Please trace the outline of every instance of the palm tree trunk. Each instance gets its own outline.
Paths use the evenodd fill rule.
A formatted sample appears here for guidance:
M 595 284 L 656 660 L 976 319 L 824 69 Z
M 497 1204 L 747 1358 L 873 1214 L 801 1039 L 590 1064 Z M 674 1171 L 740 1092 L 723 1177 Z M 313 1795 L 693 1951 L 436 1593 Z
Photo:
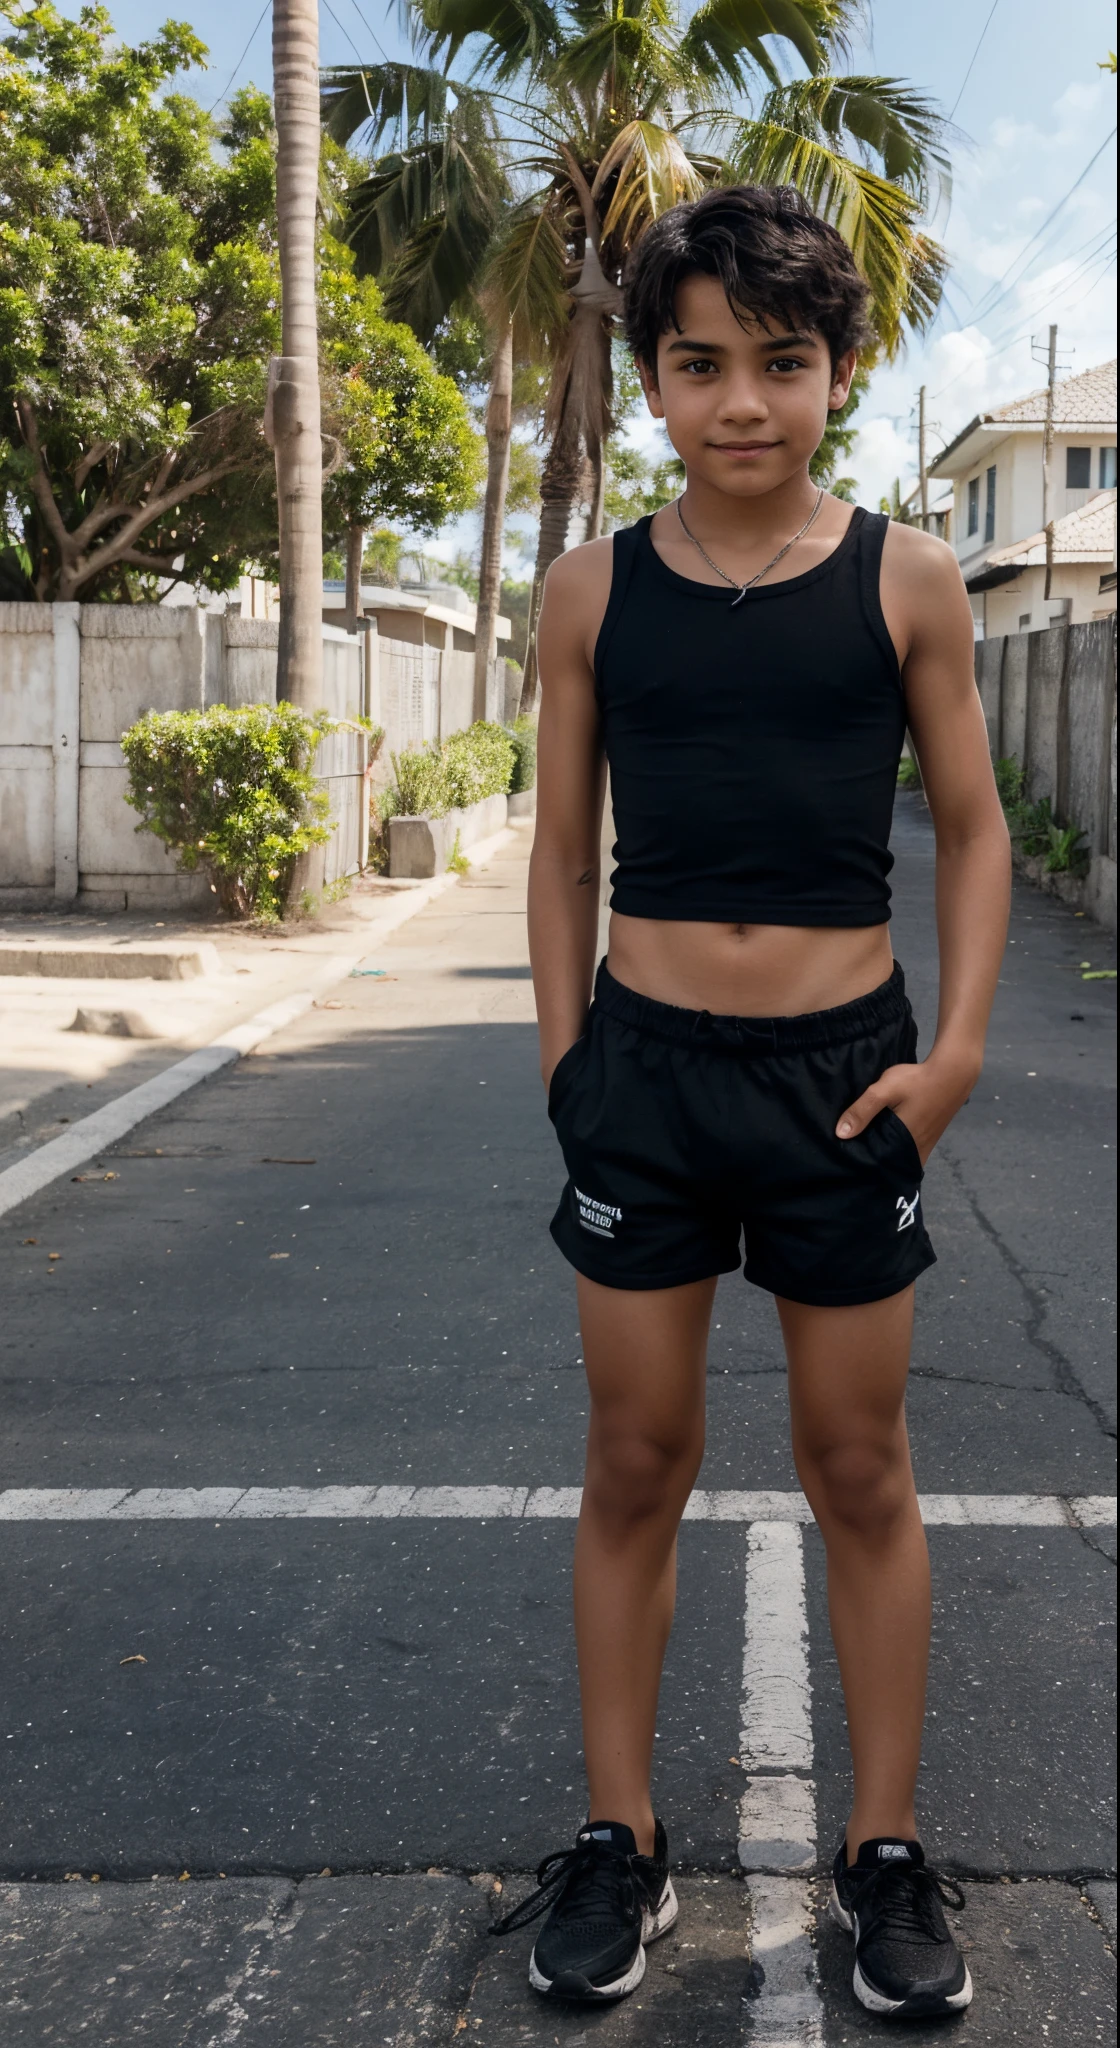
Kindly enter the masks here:
M 572 289 L 573 308 L 566 346 L 553 374 L 545 420 L 554 425 L 552 442 L 543 467 L 541 485 L 542 515 L 530 611 L 528 643 L 521 701 L 522 714 L 533 709 L 537 688 L 536 626 L 547 569 L 567 545 L 572 509 L 579 496 L 585 454 L 601 472 L 603 439 L 610 430 L 611 371 L 610 330 L 614 316 L 621 310 L 621 292 L 603 273 L 597 246 L 598 225 L 590 193 L 579 167 L 566 149 L 564 155 L 584 213 L 586 237 L 579 277 Z M 601 519 L 601 482 L 593 502 L 592 517 Z
M 601 537 L 604 512 L 606 456 L 601 442 L 595 449 L 589 452 L 587 460 L 588 476 L 588 512 L 585 526 L 584 541 L 590 541 Z
M 317 0 L 273 0 L 273 59 L 277 160 L 277 213 L 282 295 L 282 355 L 271 365 L 268 421 L 275 450 L 280 553 L 280 638 L 276 694 L 307 710 L 317 710 L 322 703 L 322 457 L 317 347 L 315 235 L 320 139 Z
M 542 509 L 529 617 L 529 627 L 520 706 L 520 715 L 529 715 L 535 707 L 538 679 L 536 631 L 545 577 L 552 563 L 567 547 L 573 508 L 578 496 L 582 467 L 582 456 L 573 408 L 569 407 L 554 438 L 542 469 L 541 486 Z
M 508 315 L 503 313 L 494 320 L 490 387 L 486 419 L 487 469 L 482 531 L 479 588 L 475 633 L 474 718 L 485 718 L 489 666 L 496 653 L 496 623 L 500 605 L 502 544 L 509 473 L 512 416 L 513 351 L 512 324 Z

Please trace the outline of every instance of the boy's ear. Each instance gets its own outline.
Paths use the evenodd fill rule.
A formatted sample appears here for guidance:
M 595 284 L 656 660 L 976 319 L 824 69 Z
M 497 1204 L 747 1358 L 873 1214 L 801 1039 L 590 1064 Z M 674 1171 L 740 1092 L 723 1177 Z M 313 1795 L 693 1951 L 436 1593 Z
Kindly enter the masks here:
M 656 369 L 647 364 L 644 358 L 636 357 L 636 365 L 647 405 L 652 416 L 659 419 L 664 418 L 664 406 L 656 379 Z
M 857 350 L 851 349 L 838 359 L 833 369 L 828 401 L 828 410 L 840 410 L 847 401 L 858 360 Z

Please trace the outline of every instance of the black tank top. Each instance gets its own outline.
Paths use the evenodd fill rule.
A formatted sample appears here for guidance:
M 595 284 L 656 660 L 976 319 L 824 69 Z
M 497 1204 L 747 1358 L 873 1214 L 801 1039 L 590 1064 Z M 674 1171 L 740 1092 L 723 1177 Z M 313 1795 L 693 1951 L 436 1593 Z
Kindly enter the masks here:
M 621 914 L 654 919 L 833 927 L 869 927 L 889 919 L 889 831 L 906 718 L 899 666 L 880 606 L 879 573 L 887 518 L 856 509 L 842 541 L 825 561 L 800 576 L 751 590 L 733 607 L 733 591 L 680 576 L 661 560 L 652 543 L 649 517 L 615 535 L 611 594 L 596 647 L 595 672 L 617 832 L 611 903 Z

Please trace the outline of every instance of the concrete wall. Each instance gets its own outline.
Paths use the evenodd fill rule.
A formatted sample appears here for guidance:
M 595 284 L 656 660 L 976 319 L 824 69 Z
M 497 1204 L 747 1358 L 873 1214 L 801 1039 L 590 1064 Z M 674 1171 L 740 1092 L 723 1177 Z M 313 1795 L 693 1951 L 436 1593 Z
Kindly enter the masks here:
M 976 677 L 994 758 L 1013 755 L 1025 769 L 1031 801 L 1049 797 L 1058 823 L 1079 825 L 1085 832 L 1091 861 L 1086 906 L 1114 929 L 1116 921 L 1116 615 L 1106 619 L 982 641 L 975 648 Z
M 34 908 L 54 903 L 104 909 L 209 907 L 214 902 L 206 877 L 179 874 L 174 859 L 151 833 L 136 830 L 138 818 L 123 800 L 128 778 L 118 736 L 146 712 L 275 702 L 278 621 L 207 613 L 195 607 L 0 604 L 0 908 Z M 322 861 L 327 882 L 364 864 L 365 737 L 356 732 L 333 735 L 321 769 L 339 823 Z M 369 688 L 361 640 L 324 627 L 324 708 L 337 718 L 353 717 L 363 709 Z
M 466 728 L 480 715 L 500 723 L 510 723 L 518 714 L 522 670 L 513 662 L 498 658 L 489 665 L 485 707 L 475 707 L 474 653 L 433 648 L 370 634 L 367 664 L 366 713 L 385 730 L 385 740 L 373 773 L 379 787 L 392 779 L 391 753 L 448 737 L 453 732 Z

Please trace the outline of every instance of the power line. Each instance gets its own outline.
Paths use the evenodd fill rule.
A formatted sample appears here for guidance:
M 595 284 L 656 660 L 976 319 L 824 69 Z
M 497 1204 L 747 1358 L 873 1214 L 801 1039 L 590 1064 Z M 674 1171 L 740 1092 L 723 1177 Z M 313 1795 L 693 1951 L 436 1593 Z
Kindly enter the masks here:
M 371 37 L 375 46 L 379 51 L 384 61 L 389 64 L 391 60 L 368 20 L 355 0 L 351 0 L 354 9 L 367 32 Z
M 1008 293 L 1001 290 L 1023 256 L 1043 235 L 1084 180 L 1110 142 L 1116 137 L 1116 125 L 1099 146 L 1069 189 L 1040 226 L 1019 251 L 1003 274 L 989 289 L 989 294 L 994 291 L 1000 295 L 986 308 L 982 302 L 973 315 L 974 322 L 987 317 Z
M 993 0 L 993 4 L 975 47 L 963 80 L 947 119 L 952 121 L 969 80 L 989 27 L 999 4 L 999 0 Z
M 322 0 L 323 5 L 330 16 L 351 46 L 360 65 L 363 61 L 362 54 L 348 30 L 341 21 L 330 4 L 330 0 Z
M 1099 246 L 1080 262 L 1060 289 L 1067 290 L 1104 254 L 1104 264 L 1086 289 L 1072 305 L 1063 305 L 1062 309 L 1065 316 L 1079 306 L 1106 274 L 1117 254 L 1114 247 L 1105 252 L 1103 246 Z M 1029 337 L 1030 325 L 1021 329 L 1016 321 L 1016 331 L 1007 338 L 997 337 L 995 344 L 983 359 L 984 366 L 999 358 L 1010 349 Z M 969 363 L 933 395 L 934 400 L 939 399 L 976 366 Z M 1038 306 L 1026 317 L 1030 323 L 1054 302 L 1052 292 L 1047 300 Z M 1110 237 L 1115 231 L 1114 227 L 1105 234 Z
M 272 0 L 265 0 L 265 3 L 247 42 L 229 76 L 226 86 L 207 110 L 208 114 L 213 112 L 223 99 L 227 97 L 235 79 L 269 10 Z

